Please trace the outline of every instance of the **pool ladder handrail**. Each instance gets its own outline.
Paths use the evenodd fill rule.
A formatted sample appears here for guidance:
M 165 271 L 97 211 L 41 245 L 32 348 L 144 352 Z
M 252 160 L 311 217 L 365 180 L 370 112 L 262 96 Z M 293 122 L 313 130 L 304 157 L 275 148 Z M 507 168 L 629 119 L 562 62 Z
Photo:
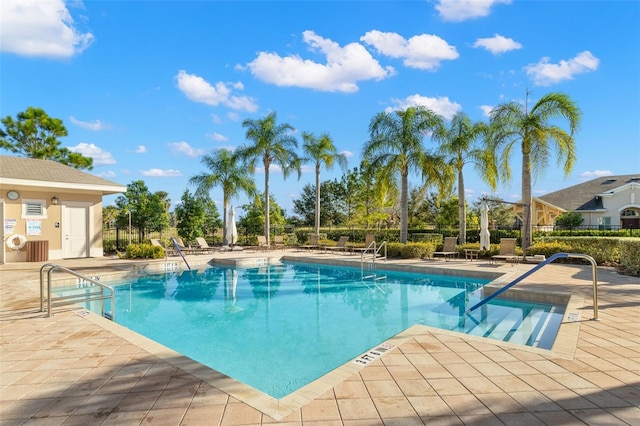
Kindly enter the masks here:
M 597 280 L 597 264 L 591 256 L 585 254 L 575 253 L 556 253 L 543 262 L 542 262 L 490 295 L 486 297 L 465 311 L 468 313 L 478 308 L 504 292 L 535 272 L 545 266 L 558 259 L 565 258 L 579 258 L 588 260 L 592 266 L 593 292 L 593 320 L 598 320 L 598 303 Z
M 50 263 L 46 263 L 40 269 L 40 312 L 45 312 L 44 305 L 46 300 L 47 309 L 47 317 L 51 317 L 52 313 L 52 307 L 67 305 L 82 302 L 101 301 L 101 312 L 102 316 L 115 322 L 115 293 L 112 287 L 101 282 L 96 279 L 77 272 L 61 265 Z M 88 293 L 55 297 L 55 301 L 52 297 L 51 291 L 52 273 L 57 270 L 61 270 L 77 277 L 85 281 L 100 287 L 100 291 Z M 111 314 L 105 313 L 105 305 L 104 300 L 111 299 Z M 45 269 L 47 274 L 46 287 L 46 297 L 45 294 Z M 105 294 L 105 290 L 109 291 L 110 295 Z
M 174 238 L 175 237 L 171 237 L 170 239 L 174 247 L 185 263 L 188 269 L 191 270 L 191 268 L 186 259 L 180 247 L 180 246 Z
M 364 271 L 365 256 L 370 250 L 372 254 L 372 259 L 370 263 L 371 270 L 375 272 L 375 261 L 381 249 L 384 248 L 384 256 L 380 256 L 386 260 L 387 258 L 387 242 L 383 241 L 379 246 L 376 245 L 376 241 L 374 240 L 362 251 L 361 256 L 361 271 Z

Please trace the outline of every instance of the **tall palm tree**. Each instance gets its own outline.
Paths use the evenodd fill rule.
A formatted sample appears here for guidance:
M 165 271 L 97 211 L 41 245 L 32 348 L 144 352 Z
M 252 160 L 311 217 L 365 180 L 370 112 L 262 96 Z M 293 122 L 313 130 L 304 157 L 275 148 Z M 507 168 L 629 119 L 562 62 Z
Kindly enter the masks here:
M 270 241 L 269 198 L 269 174 L 271 165 L 277 165 L 281 168 L 285 179 L 293 171 L 297 172 L 299 178 L 301 173 L 300 160 L 295 150 L 298 146 L 297 139 L 290 133 L 295 129 L 287 123 L 281 124 L 276 124 L 276 113 L 272 112 L 262 119 L 245 119 L 242 124 L 247 129 L 245 137 L 249 140 L 254 141 L 252 145 L 243 145 L 236 150 L 235 155 L 237 159 L 246 164 L 249 171 L 254 174 L 257 162 L 261 160 L 264 168 L 265 178 L 264 204 L 265 212 L 265 236 L 269 245 Z
M 212 188 L 216 186 L 221 186 L 223 193 L 223 245 L 229 245 L 229 237 L 227 234 L 227 212 L 229 201 L 232 198 L 239 195 L 240 191 L 244 192 L 249 196 L 254 196 L 256 192 L 255 182 L 247 169 L 238 164 L 235 160 L 232 151 L 225 149 L 219 149 L 211 155 L 205 155 L 201 158 L 201 162 L 209 171 L 194 176 L 189 179 L 189 184 L 197 186 L 195 196 L 202 196 L 207 195 Z
M 483 122 L 472 122 L 463 112 L 459 112 L 452 119 L 448 127 L 443 127 L 438 131 L 434 133 L 433 138 L 439 142 L 438 153 L 444 156 L 447 162 L 457 173 L 459 232 L 459 243 L 464 244 L 466 240 L 466 211 L 465 188 L 463 169 L 466 164 L 474 164 L 482 179 L 486 182 L 495 190 L 496 186 L 497 175 L 493 153 L 493 150 L 488 147 L 481 147 L 475 142 L 484 141 L 488 135 L 488 125 Z
M 345 155 L 338 152 L 333 142 L 328 133 L 324 133 L 317 139 L 312 133 L 302 132 L 303 143 L 303 150 L 306 157 L 301 160 L 304 162 L 313 162 L 315 165 L 316 190 L 315 217 L 315 234 L 318 235 L 320 227 L 320 171 L 323 164 L 328 170 L 332 169 L 336 160 L 343 171 L 347 169 L 347 159 Z
M 447 186 L 445 165 L 442 158 L 430 154 L 422 145 L 422 140 L 426 135 L 442 126 L 442 118 L 430 110 L 420 106 L 416 106 L 392 113 L 382 112 L 373 117 L 369 126 L 370 140 L 366 142 L 363 148 L 363 158 L 367 160 L 371 169 L 378 172 L 379 180 L 377 185 L 394 185 L 399 174 L 401 187 L 400 204 L 401 211 L 400 220 L 400 242 L 406 243 L 408 231 L 408 176 L 411 171 L 420 173 L 425 180 L 425 185 L 436 184 L 442 189 Z
M 522 247 L 525 251 L 531 244 L 532 214 L 532 179 L 540 175 L 548 164 L 552 148 L 556 151 L 558 165 L 562 165 L 566 177 L 571 172 L 576 158 L 576 148 L 574 136 L 579 127 L 581 119 L 581 112 L 576 103 L 566 94 L 559 92 L 550 93 L 541 97 L 529 111 L 528 104 L 529 92 L 527 92 L 525 104 L 511 102 L 499 105 L 491 111 L 492 141 L 494 147 L 500 154 L 500 176 L 507 181 L 511 178 L 511 169 L 509 163 L 509 158 L 515 144 L 520 142 L 522 157 L 522 192 L 523 214 Z M 568 133 L 557 125 L 559 119 L 567 120 L 569 127 Z

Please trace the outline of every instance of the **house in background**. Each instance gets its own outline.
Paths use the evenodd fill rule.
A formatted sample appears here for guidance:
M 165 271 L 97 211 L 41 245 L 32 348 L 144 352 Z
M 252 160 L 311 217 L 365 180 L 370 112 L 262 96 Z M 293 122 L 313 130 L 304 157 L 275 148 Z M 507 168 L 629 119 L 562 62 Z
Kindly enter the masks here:
M 54 161 L 10 156 L 0 156 L 0 218 L 3 224 L 2 235 L 2 249 L 0 249 L 0 263 L 54 260 L 64 258 L 98 257 L 103 255 L 102 234 L 102 196 L 126 192 L 126 187 Z
M 538 197 L 533 198 L 534 207 L 533 226 L 540 230 L 547 226 L 552 227 L 555 223 L 555 218 L 562 213 L 573 211 L 582 214 L 584 220 L 582 225 L 594 228 L 609 229 L 635 229 L 640 228 L 640 174 L 630 175 L 608 176 L 595 179 Z M 522 206 L 518 206 L 515 213 L 521 221 L 522 218 Z

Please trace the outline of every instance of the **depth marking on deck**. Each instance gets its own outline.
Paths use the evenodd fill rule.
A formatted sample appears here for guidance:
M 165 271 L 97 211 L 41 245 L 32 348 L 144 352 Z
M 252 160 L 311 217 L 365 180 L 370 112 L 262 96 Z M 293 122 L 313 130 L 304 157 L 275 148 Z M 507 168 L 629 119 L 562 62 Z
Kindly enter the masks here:
M 394 346 L 387 343 L 383 343 L 374 349 L 369 351 L 355 359 L 354 363 L 358 364 L 365 365 L 374 360 L 386 352 Z
M 580 313 L 578 312 L 570 312 L 567 314 L 566 321 L 569 322 L 576 322 L 580 320 Z

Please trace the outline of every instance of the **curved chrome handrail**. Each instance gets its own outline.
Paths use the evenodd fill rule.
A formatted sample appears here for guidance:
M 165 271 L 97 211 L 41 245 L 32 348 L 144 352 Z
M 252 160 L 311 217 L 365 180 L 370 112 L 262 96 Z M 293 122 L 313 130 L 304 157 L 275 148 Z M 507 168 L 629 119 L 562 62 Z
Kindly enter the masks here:
M 502 293 L 520 282 L 524 279 L 543 267 L 556 260 L 562 258 L 580 258 L 588 260 L 592 266 L 593 288 L 593 307 L 594 315 L 593 320 L 598 320 L 598 305 L 597 282 L 597 264 L 593 258 L 585 254 L 573 253 L 556 253 L 540 264 L 515 279 L 511 282 L 485 298 L 468 309 L 467 308 L 467 313 L 472 311 L 485 304 Z

